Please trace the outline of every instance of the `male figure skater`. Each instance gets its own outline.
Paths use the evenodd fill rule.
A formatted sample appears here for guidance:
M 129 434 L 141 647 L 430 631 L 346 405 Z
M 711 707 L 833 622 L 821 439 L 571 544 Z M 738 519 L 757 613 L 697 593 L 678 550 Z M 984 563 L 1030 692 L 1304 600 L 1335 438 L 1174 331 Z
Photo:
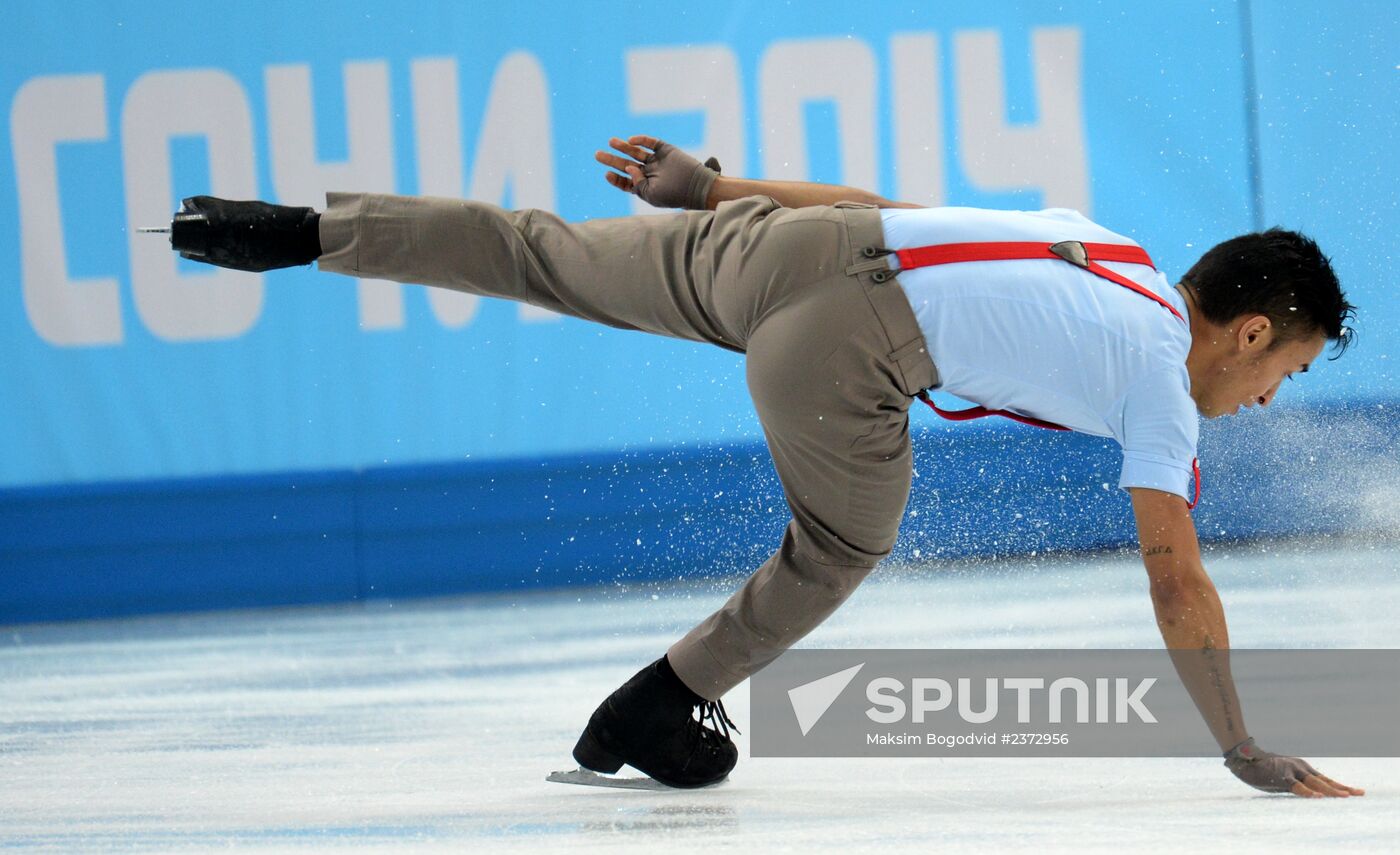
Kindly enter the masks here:
M 724 779 L 738 759 L 720 696 L 793 645 L 835 610 L 893 547 L 913 475 L 907 409 L 925 390 L 941 388 L 981 405 L 981 411 L 1118 439 L 1125 453 L 1120 484 L 1131 496 L 1159 629 L 1232 772 L 1257 789 L 1316 797 L 1361 795 L 1298 760 L 1257 749 L 1246 731 L 1228 667 L 1228 636 L 1220 601 L 1202 565 L 1190 512 L 1198 416 L 1215 417 L 1271 403 L 1284 379 L 1307 370 L 1329 341 L 1345 347 L 1351 310 L 1326 257 L 1303 235 L 1277 229 L 1234 238 L 1212 249 L 1172 288 L 1140 247 L 1071 211 L 1009 212 L 904 205 L 846 186 L 728 178 L 659 140 L 639 135 L 597 154 L 613 186 L 680 213 L 568 223 L 539 210 L 509 211 L 474 201 L 331 192 L 325 212 L 203 197 L 188 198 L 173 227 L 172 246 L 190 258 L 235 269 L 258 270 L 317 263 L 321 270 L 449 288 L 525 302 L 579 318 L 717 345 L 746 354 L 746 379 L 793 516 L 777 550 L 722 607 L 601 703 L 573 751 L 582 767 L 610 774 L 626 763 L 673 787 L 699 787 Z

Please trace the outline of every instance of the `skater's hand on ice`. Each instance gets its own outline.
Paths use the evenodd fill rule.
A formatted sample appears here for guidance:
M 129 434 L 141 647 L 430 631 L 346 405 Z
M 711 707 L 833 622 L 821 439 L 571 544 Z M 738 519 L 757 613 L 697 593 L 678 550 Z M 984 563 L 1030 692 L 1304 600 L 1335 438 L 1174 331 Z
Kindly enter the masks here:
M 720 164 L 712 157 L 702 164 L 682 150 L 650 136 L 634 135 L 625 141 L 615 137 L 610 139 L 609 146 L 626 157 L 602 151 L 595 152 L 595 160 L 615 170 L 604 173 L 608 182 L 619 189 L 636 195 L 655 207 L 707 210 L 710 191 L 720 172 Z
M 1302 759 L 1273 754 L 1256 747 L 1252 737 L 1225 754 L 1225 766 L 1241 780 L 1261 791 L 1280 793 L 1290 792 L 1296 795 L 1313 798 L 1361 796 L 1365 791 L 1342 784 L 1322 774 Z

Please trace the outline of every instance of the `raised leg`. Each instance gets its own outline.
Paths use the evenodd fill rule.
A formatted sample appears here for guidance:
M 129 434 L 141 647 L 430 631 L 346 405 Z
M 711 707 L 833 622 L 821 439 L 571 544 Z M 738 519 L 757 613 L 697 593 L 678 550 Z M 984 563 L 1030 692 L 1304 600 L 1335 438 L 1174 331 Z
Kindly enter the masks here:
M 613 326 L 742 349 L 738 331 L 731 328 L 716 289 L 713 234 L 735 227 L 741 218 L 698 212 L 592 220 L 572 225 L 550 213 L 533 209 L 509 211 L 485 203 L 443 198 L 331 193 L 320 221 L 321 256 L 317 264 L 322 270 L 447 288 L 530 303 L 560 313 Z

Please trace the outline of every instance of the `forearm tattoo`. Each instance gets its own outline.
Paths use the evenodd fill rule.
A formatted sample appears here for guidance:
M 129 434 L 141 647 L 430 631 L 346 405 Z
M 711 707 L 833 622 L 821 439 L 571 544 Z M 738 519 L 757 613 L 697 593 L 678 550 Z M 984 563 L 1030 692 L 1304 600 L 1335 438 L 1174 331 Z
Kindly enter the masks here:
M 1167 545 L 1154 545 L 1143 550 L 1143 556 L 1148 557 L 1165 554 L 1173 554 L 1173 550 L 1171 546 Z
M 1223 669 L 1224 665 L 1212 637 L 1208 633 L 1204 640 L 1203 647 L 1201 652 L 1206 661 L 1209 676 L 1216 691 L 1224 714 L 1224 724 L 1227 733 L 1232 734 L 1236 733 L 1235 714 L 1227 688 Z M 1229 658 L 1227 650 L 1225 658 Z

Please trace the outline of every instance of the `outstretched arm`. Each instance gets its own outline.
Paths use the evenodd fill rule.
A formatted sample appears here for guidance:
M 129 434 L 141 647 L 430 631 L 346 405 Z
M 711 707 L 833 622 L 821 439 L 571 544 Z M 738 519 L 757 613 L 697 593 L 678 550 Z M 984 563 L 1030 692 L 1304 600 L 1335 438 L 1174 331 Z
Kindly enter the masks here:
M 1229 749 L 1249 737 L 1229 667 L 1229 635 L 1218 593 L 1201 562 L 1197 537 L 1184 501 L 1171 493 L 1145 489 L 1132 489 L 1131 494 L 1138 527 L 1142 558 L 1149 578 L 1149 589 L 1160 632 L 1181 678 L 1222 752 Z
M 597 161 L 615 170 L 606 173 L 606 179 L 617 188 L 639 196 L 651 204 L 661 207 L 715 208 L 722 202 L 757 195 L 769 196 L 783 206 L 792 208 L 834 204 L 845 201 L 869 204 L 884 208 L 917 208 L 923 206 L 892 201 L 871 192 L 855 188 L 807 182 L 746 179 L 701 172 L 707 169 L 684 152 L 653 137 L 635 134 L 626 141 L 615 137 L 609 140 L 610 146 L 621 155 L 602 151 L 594 154 Z
M 1158 626 L 1178 674 L 1222 751 L 1227 753 L 1227 767 L 1248 784 L 1267 791 L 1290 792 L 1302 796 L 1338 796 L 1361 795 L 1365 792 L 1339 783 L 1319 773 L 1304 761 L 1256 749 L 1248 734 L 1230 668 L 1228 632 L 1220 599 L 1202 564 L 1197 536 L 1185 500 L 1168 492 L 1137 488 L 1130 491 Z
M 713 209 L 721 202 L 757 195 L 769 196 L 784 207 L 793 208 L 812 206 L 833 205 L 839 202 L 856 202 L 874 205 L 880 208 L 918 208 L 923 206 L 908 203 L 892 201 L 871 192 L 844 186 L 805 182 L 749 179 L 720 176 L 716 181 L 707 200 L 707 207 Z

